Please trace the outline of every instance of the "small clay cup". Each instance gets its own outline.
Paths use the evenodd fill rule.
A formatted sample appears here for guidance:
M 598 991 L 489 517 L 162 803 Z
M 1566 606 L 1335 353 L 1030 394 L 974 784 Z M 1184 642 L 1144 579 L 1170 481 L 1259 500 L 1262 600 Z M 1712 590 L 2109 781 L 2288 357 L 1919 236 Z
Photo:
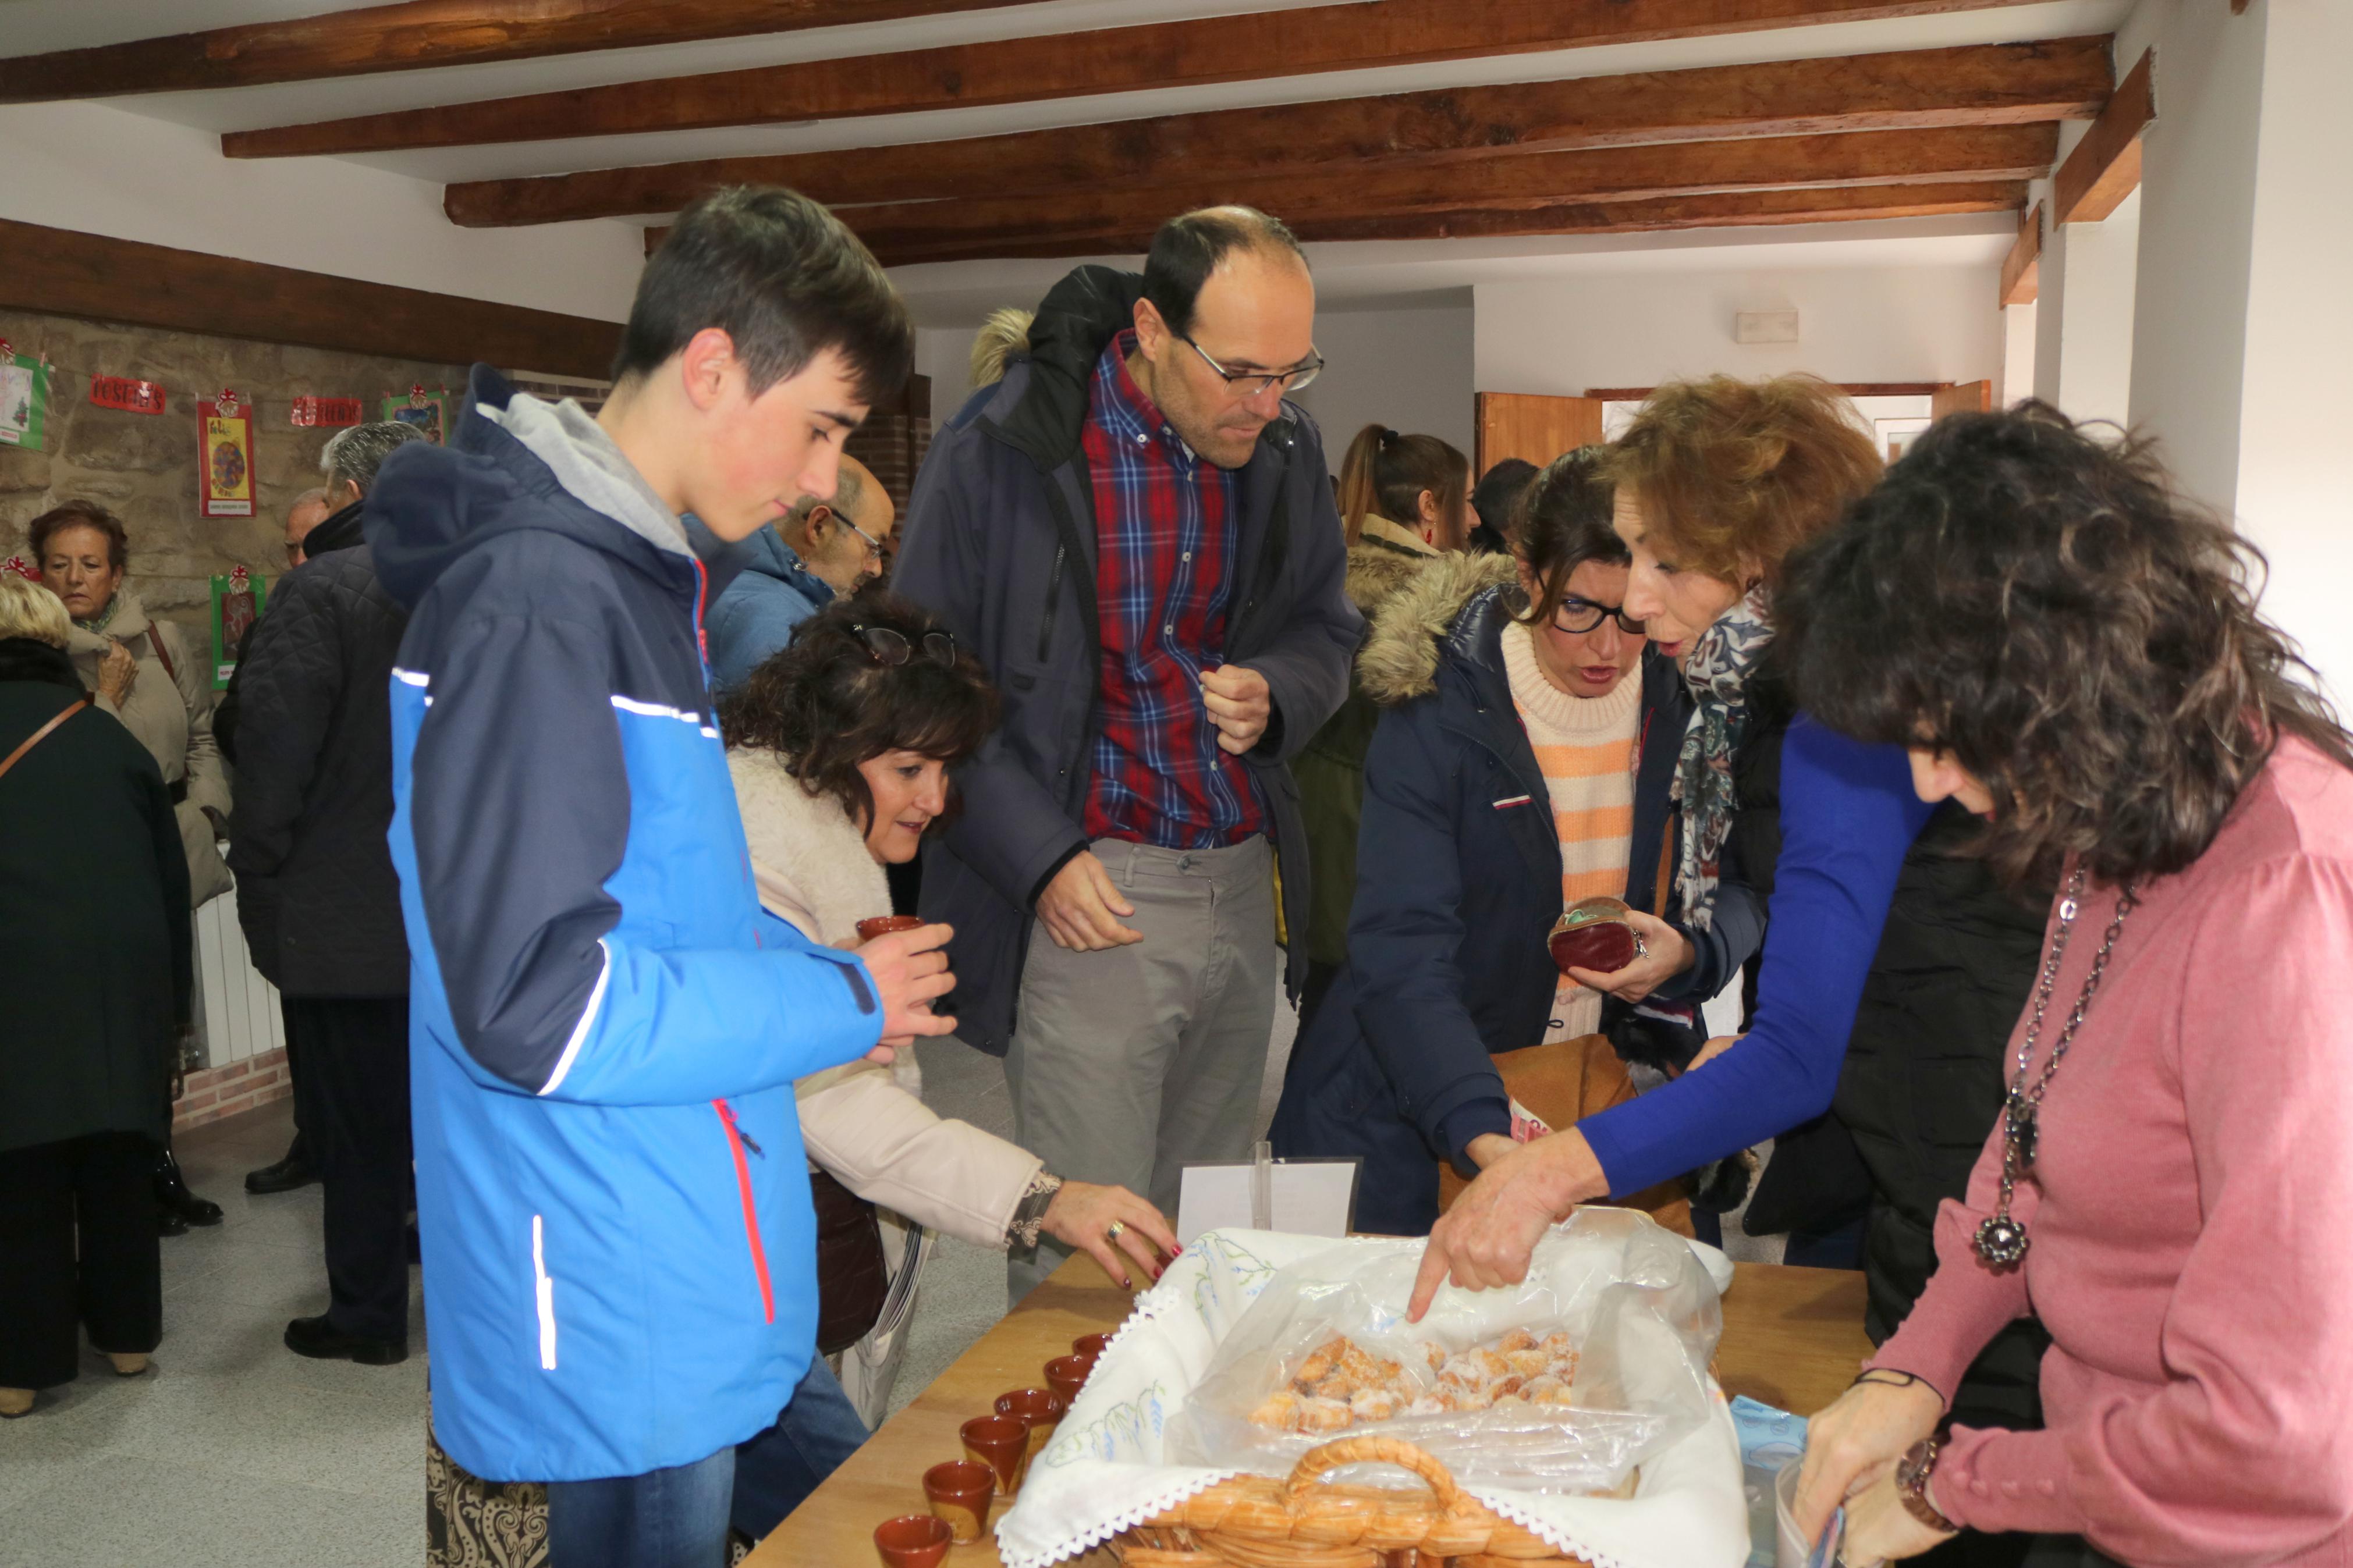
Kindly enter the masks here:
M 1563 913 L 1548 936 L 1548 946 L 1555 963 L 1564 972 L 1574 967 L 1609 974 L 1631 963 L 1641 951 L 1641 943 L 1627 918 L 1631 909 L 1622 900 L 1604 895 L 1577 901 Z
M 896 1517 L 876 1527 L 873 1539 L 883 1568 L 938 1568 L 947 1554 L 953 1538 L 947 1521 L 930 1514 Z
M 918 929 L 926 922 L 919 916 L 894 914 L 864 919 L 856 922 L 856 931 L 861 942 L 868 942 L 889 932 Z
M 1043 1370 L 1050 1391 L 1062 1397 L 1066 1408 L 1074 1402 L 1092 1369 L 1094 1363 L 1091 1359 L 1076 1354 L 1054 1359 L 1046 1363 Z
M 960 1436 L 968 1458 L 989 1466 L 995 1475 L 997 1492 L 1009 1499 L 1018 1491 L 1026 1466 L 1029 1450 L 1029 1423 L 1010 1415 L 994 1415 L 969 1419 L 960 1427 Z
M 934 1516 L 948 1523 L 954 1543 L 969 1544 L 981 1539 L 996 1484 L 995 1472 L 988 1464 L 965 1458 L 932 1466 L 923 1477 L 923 1489 Z
M 1046 1389 L 1029 1388 L 1001 1394 L 995 1402 L 996 1414 L 1025 1419 L 1030 1429 L 1028 1454 L 1031 1459 L 1044 1447 L 1068 1408 L 1068 1401 L 1060 1395 Z
M 1096 1332 L 1080 1336 L 1071 1342 L 1071 1353 L 1092 1363 L 1108 1348 L 1113 1336 L 1106 1332 Z

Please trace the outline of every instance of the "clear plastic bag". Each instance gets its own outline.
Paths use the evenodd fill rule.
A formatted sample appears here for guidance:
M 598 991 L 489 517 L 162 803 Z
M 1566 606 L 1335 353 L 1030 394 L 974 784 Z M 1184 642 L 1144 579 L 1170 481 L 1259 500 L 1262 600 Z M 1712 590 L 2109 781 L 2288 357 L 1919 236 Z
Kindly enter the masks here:
M 1306 1451 L 1338 1436 L 1376 1435 L 1401 1438 L 1430 1453 L 1464 1482 L 1539 1492 L 1606 1493 L 1624 1488 L 1636 1468 L 1707 1420 L 1713 1398 L 1706 1373 L 1722 1326 L 1715 1289 L 1686 1243 L 1633 1210 L 1584 1208 L 1540 1241 L 1523 1285 L 1479 1293 L 1444 1287 L 1421 1324 L 1403 1321 L 1424 1243 L 1419 1240 L 1346 1240 L 1276 1273 L 1222 1342 L 1209 1366 L 1167 1428 L 1169 1461 L 1285 1476 Z M 1353 1419 L 1344 1429 L 1282 1431 L 1251 1420 L 1271 1397 L 1288 1390 L 1335 1336 L 1343 1336 L 1414 1389 L 1435 1394 L 1441 1385 L 1433 1346 L 1448 1359 L 1492 1343 L 1518 1329 L 1537 1338 L 1566 1332 L 1577 1355 L 1566 1405 L 1520 1405 Z

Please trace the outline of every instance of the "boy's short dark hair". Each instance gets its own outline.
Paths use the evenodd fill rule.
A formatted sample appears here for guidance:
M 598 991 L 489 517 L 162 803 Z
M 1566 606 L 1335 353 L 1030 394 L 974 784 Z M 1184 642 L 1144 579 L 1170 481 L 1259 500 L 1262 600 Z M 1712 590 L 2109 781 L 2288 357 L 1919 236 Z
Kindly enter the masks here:
M 714 326 L 729 333 L 754 395 L 802 371 L 828 348 L 843 356 L 859 400 L 871 407 L 897 395 L 913 366 L 913 327 L 908 310 L 871 251 L 823 205 L 782 186 L 736 186 L 719 189 L 685 210 L 643 270 L 612 372 L 617 383 L 650 372 L 686 346 L 697 332 Z
M 1190 332 L 1200 289 L 1227 256 L 1238 250 L 1288 250 L 1306 265 L 1303 248 L 1294 234 L 1278 219 L 1250 206 L 1229 205 L 1198 210 L 1166 220 L 1155 235 L 1144 272 L 1143 291 L 1172 331 L 1181 335 Z

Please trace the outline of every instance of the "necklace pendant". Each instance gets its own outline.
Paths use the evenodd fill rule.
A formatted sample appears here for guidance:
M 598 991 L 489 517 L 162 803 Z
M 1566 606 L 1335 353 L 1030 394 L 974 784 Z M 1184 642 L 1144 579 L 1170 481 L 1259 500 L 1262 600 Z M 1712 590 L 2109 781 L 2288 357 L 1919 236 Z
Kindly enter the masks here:
M 2006 1213 L 2000 1213 L 1985 1219 L 1975 1232 L 1972 1245 L 1978 1257 L 1990 1268 L 1997 1270 L 2011 1268 L 2021 1263 L 2029 1249 L 2030 1240 L 2024 1226 Z
M 2021 1174 L 2031 1171 L 2035 1163 L 2039 1143 L 2039 1112 L 2037 1107 L 2014 1100 L 2005 1109 L 2005 1138 L 2014 1155 L 2013 1170 Z

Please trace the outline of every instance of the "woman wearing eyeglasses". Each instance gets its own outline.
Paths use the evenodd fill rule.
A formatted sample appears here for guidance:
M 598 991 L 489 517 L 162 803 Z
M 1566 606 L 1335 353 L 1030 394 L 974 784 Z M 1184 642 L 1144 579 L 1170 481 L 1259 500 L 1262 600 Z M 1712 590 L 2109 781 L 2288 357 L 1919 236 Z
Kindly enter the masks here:
M 859 921 L 892 912 L 882 866 L 908 861 L 954 804 L 946 771 L 975 750 L 997 722 L 997 697 L 979 666 L 929 614 L 902 599 L 871 589 L 829 605 L 800 625 L 789 647 L 767 659 L 723 703 L 721 718 L 762 906 L 818 942 L 857 947 Z M 1113 1278 L 1147 1285 L 1177 1246 L 1164 1216 L 1128 1189 L 1059 1179 L 1034 1155 L 978 1128 L 934 1116 L 903 1083 L 921 1086 L 909 1057 L 888 1071 L 870 1062 L 815 1075 L 797 1085 L 803 1141 L 815 1168 L 859 1197 L 980 1247 L 1034 1248 L 1041 1233 L 1095 1258 Z M 756 1541 L 864 1441 L 866 1428 L 822 1358 L 817 1361 L 776 1427 L 738 1449 L 734 1525 Z
M 1672 832 L 1668 790 L 1690 700 L 1672 663 L 1649 649 L 1641 624 L 1624 610 L 1629 555 L 1609 527 L 1610 493 L 1590 448 L 1556 459 L 1524 498 L 1516 558 L 1454 555 L 1433 561 L 1379 609 L 1356 668 L 1363 689 L 1382 710 L 1366 757 L 1356 890 L 1348 927 L 1346 965 L 1297 1046 L 1271 1135 L 1283 1156 L 1361 1156 L 1356 1226 L 1370 1232 L 1420 1235 L 1439 1217 L 1439 1160 L 1468 1176 L 1513 1146 L 1514 1110 L 1493 1057 L 1544 1043 L 1598 1038 L 1603 994 L 1556 968 L 1546 938 L 1566 904 L 1599 894 L 1621 897 L 1638 911 L 1651 909 L 1663 838 Z M 1631 918 L 1649 950 L 1628 973 L 1588 978 L 1643 994 L 1671 982 L 1691 947 L 1669 923 L 1641 912 Z

